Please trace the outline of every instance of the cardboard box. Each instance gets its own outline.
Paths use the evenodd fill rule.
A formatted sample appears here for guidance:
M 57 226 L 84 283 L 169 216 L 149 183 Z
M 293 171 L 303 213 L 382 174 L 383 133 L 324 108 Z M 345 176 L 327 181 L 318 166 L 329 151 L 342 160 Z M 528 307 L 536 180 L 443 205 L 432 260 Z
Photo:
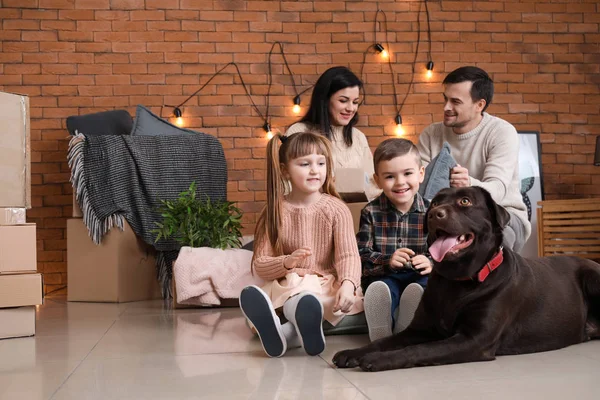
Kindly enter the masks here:
M 28 306 L 39 305 L 43 303 L 43 288 L 42 275 L 37 273 L 31 273 L 27 274 L 4 274 L 0 275 L 0 308 Z
M 5 225 L 3 226 L 14 225 L 22 225 L 26 223 L 26 208 L 0 208 L 0 226 Z
M 154 249 L 146 244 L 136 236 L 130 226 L 125 221 L 124 232 L 114 227 L 105 235 L 100 245 L 94 244 L 82 219 L 67 219 L 67 241 L 68 301 L 111 302 L 126 302 L 153 299 L 161 297 L 156 273 Z
M 0 189 L 0 207 L 18 207 L 31 208 L 31 177 L 29 101 L 28 97 L 4 92 L 0 92 Z
M 369 178 L 365 173 L 363 169 L 357 168 L 339 168 L 335 170 L 335 186 L 343 201 L 347 203 L 367 202 L 368 200 L 365 192 L 365 188 L 369 183 Z
M 0 226 L 0 275 L 4 273 L 27 272 L 37 272 L 36 224 L 32 223 L 22 225 L 6 226 Z
M 72 216 L 74 218 L 82 218 L 83 216 L 82 211 L 79 205 L 76 200 L 75 194 L 73 194 L 73 204 L 72 211 L 73 209 Z
M 360 227 L 360 218 L 361 212 L 364 207 L 367 203 L 368 202 L 363 202 L 359 203 L 347 203 L 347 205 L 351 212 L 354 225 L 355 234 L 356 233 L 357 233 Z
M 20 337 L 26 337 L 35 335 L 36 319 L 36 315 L 35 306 L 28 306 L 22 307 L 0 309 L 0 339 Z M 22 357 L 20 353 L 18 357 Z

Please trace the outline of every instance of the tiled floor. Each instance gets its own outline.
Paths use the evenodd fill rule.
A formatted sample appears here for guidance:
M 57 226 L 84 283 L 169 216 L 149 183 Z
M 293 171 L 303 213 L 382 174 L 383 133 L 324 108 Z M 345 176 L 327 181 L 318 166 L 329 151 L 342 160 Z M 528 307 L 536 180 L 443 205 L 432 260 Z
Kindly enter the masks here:
M 336 351 L 366 343 L 366 336 L 327 337 L 327 350 L 321 357 L 308 357 L 298 348 L 278 360 L 265 357 L 259 342 L 249 333 L 239 309 L 185 310 L 170 311 L 159 301 L 117 304 L 69 303 L 63 297 L 47 298 L 38 311 L 37 335 L 33 338 L 0 340 L 0 399 L 15 400 L 51 399 L 55 400 L 158 399 L 337 399 L 535 399 L 600 399 L 600 340 L 552 352 L 500 358 L 496 361 L 373 373 L 366 373 L 356 370 L 337 370 L 331 366 L 331 357 Z

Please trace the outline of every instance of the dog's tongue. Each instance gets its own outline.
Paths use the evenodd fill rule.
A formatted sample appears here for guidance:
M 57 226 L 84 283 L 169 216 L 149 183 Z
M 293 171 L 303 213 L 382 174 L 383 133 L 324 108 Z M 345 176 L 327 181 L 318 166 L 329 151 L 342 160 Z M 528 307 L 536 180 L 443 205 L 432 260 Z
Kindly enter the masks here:
M 433 259 L 438 262 L 442 261 L 446 253 L 454 246 L 458 243 L 458 236 L 450 236 L 444 237 L 439 238 L 429 247 L 429 251 Z

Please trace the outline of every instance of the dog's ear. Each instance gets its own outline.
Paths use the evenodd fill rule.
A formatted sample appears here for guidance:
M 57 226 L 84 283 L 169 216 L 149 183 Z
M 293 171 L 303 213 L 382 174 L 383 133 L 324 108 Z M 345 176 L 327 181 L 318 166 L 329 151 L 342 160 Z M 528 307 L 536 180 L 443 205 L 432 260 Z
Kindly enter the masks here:
M 505 228 L 508 224 L 510 219 L 510 215 L 508 211 L 503 207 L 497 204 L 494 200 L 489 192 L 483 188 L 479 188 L 483 194 L 486 200 L 486 204 L 488 208 L 491 212 L 496 221 L 501 228 Z

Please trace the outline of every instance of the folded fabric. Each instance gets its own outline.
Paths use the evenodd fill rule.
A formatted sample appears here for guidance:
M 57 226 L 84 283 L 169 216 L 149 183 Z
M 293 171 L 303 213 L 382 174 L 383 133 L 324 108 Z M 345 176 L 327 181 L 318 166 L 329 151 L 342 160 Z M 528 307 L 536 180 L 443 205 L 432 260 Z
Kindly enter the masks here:
M 251 269 L 252 252 L 244 249 L 230 249 L 224 250 L 205 247 L 194 248 L 182 247 L 174 264 L 173 271 L 177 289 L 177 302 L 181 304 L 188 304 L 208 306 L 221 305 L 221 299 L 238 299 L 243 288 L 249 285 L 263 286 L 265 282 Z
M 425 170 L 425 175 L 423 183 L 420 185 L 419 192 L 424 199 L 431 200 L 441 189 L 450 187 L 450 172 L 457 164 L 451 154 L 450 145 L 445 141 L 440 152 L 428 165 Z
M 129 135 L 132 129 L 133 124 L 133 120 L 130 114 L 125 110 L 113 110 L 77 116 L 69 116 L 66 121 L 67 129 L 72 136 L 80 133 L 87 135 Z

